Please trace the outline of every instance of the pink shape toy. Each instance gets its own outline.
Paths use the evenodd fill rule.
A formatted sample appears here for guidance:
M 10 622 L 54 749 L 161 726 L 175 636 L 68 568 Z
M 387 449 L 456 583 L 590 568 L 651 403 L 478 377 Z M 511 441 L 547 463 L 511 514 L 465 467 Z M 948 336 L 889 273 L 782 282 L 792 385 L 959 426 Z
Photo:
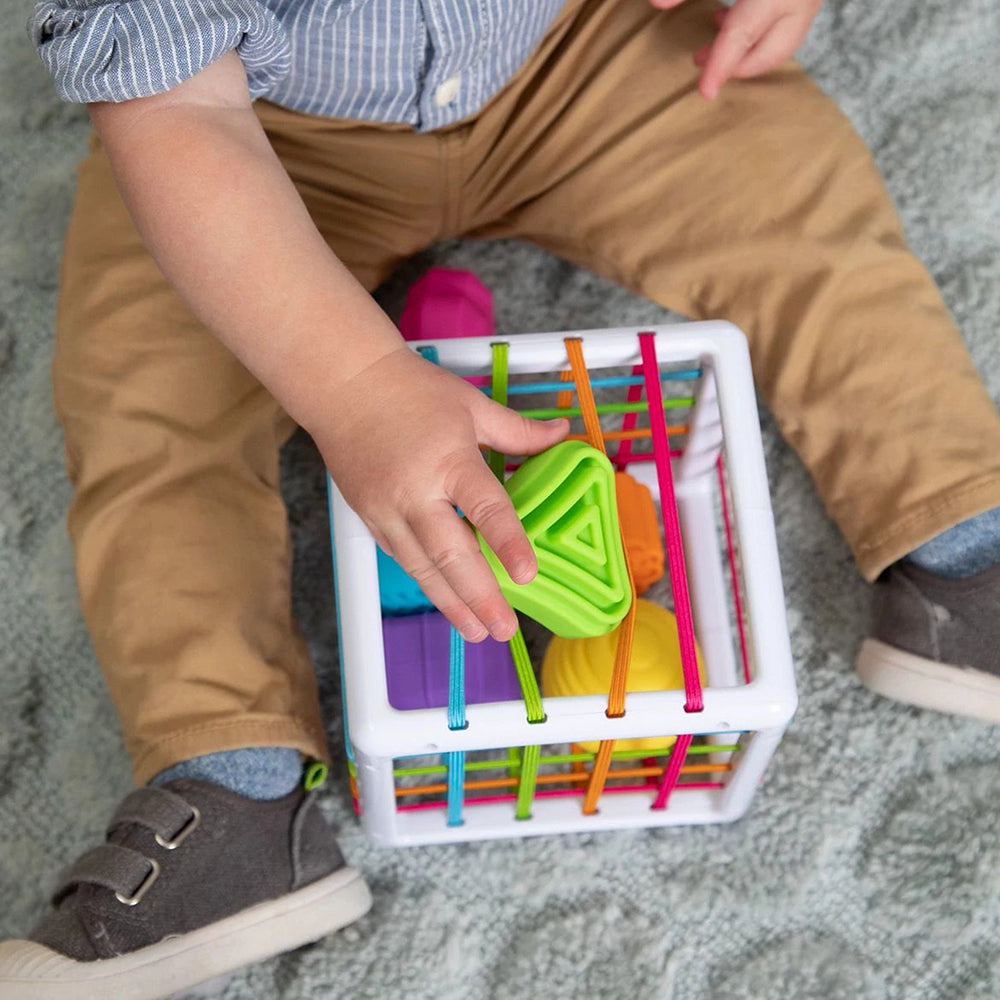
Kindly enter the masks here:
M 494 336 L 495 324 L 492 295 L 483 283 L 470 271 L 442 268 L 433 268 L 416 281 L 409 291 L 399 325 L 402 335 L 407 341 L 467 337 Z

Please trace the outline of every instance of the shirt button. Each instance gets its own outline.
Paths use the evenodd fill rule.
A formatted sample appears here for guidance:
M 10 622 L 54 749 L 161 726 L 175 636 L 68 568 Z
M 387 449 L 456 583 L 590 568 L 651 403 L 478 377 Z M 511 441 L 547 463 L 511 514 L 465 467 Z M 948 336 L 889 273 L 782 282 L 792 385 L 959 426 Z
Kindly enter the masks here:
M 457 95 L 460 87 L 460 79 L 456 76 L 448 78 L 441 83 L 436 90 L 434 96 L 435 104 L 439 107 L 444 107 L 452 102 Z

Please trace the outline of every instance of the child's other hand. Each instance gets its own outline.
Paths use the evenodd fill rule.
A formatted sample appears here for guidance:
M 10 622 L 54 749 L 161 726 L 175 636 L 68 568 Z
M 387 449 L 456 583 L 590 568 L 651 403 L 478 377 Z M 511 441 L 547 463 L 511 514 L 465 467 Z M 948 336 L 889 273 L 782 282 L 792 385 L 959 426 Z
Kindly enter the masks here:
M 566 420 L 541 422 L 527 419 L 489 400 L 481 391 L 403 347 L 378 360 L 338 390 L 334 408 L 322 427 L 310 427 L 331 474 L 347 501 L 366 523 L 378 543 L 419 583 L 424 592 L 466 638 L 477 642 L 489 633 L 498 640 L 510 639 L 517 626 L 516 617 L 504 599 L 471 529 L 455 513 L 455 506 L 476 526 L 517 583 L 529 582 L 538 571 L 535 556 L 507 495 L 485 462 L 479 443 L 513 455 L 534 454 L 560 441 L 569 430 Z
M 698 91 L 707 99 L 714 99 L 725 82 L 731 78 L 749 78 L 768 72 L 792 56 L 801 44 L 822 4 L 822 0 L 737 0 L 732 7 L 718 10 L 715 16 L 719 31 L 714 41 L 694 53 L 694 62 L 702 68 Z M 685 0 L 650 0 L 653 6 L 663 9 L 679 6 Z

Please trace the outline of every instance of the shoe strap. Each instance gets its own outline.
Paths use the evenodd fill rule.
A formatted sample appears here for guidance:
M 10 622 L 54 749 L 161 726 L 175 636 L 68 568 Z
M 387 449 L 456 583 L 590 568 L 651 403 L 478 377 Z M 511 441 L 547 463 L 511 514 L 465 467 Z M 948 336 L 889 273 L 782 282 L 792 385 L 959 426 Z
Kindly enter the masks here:
M 158 787 L 142 787 L 134 790 L 122 801 L 112 818 L 107 829 L 107 835 L 111 835 L 116 828 L 124 824 L 137 824 L 150 830 L 156 835 L 162 846 L 178 843 L 178 838 L 192 830 L 199 817 L 198 811 L 178 794 Z
M 120 902 L 131 906 L 139 900 L 159 874 L 159 864 L 133 849 L 114 844 L 104 844 L 85 853 L 61 875 L 58 885 L 52 897 L 53 905 L 58 906 L 67 895 L 80 885 L 88 884 L 103 887 L 115 892 Z

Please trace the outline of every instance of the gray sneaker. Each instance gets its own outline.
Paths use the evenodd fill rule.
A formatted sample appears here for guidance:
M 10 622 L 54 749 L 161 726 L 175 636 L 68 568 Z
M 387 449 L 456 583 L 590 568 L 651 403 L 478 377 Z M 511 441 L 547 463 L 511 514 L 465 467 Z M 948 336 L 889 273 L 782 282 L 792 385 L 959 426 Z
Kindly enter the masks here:
M 245 965 L 309 943 L 361 917 L 372 905 L 368 889 L 358 871 L 346 866 L 335 839 L 314 798 L 300 789 L 276 801 L 254 801 L 203 781 L 185 779 L 133 791 L 121 804 L 108 829 L 107 843 L 85 854 L 63 874 L 53 897 L 54 909 L 25 940 L 0 942 L 0 1000 L 161 1000 Z
M 863 643 L 856 666 L 862 682 L 877 693 L 911 704 L 1000 723 L 1000 564 L 967 578 L 946 580 L 907 563 L 896 563 L 876 582 L 876 615 L 872 636 Z

